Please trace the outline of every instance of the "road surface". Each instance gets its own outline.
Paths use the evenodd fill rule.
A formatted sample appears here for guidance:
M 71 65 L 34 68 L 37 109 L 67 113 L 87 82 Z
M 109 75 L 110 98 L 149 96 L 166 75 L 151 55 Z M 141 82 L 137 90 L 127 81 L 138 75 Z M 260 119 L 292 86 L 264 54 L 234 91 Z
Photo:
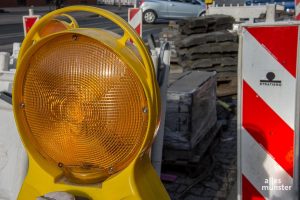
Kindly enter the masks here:
M 20 19 L 20 23 L 8 24 L 0 24 L 0 51 L 7 51 L 12 52 L 12 42 L 22 42 L 24 38 L 23 26 Z M 78 23 L 79 23 L 80 27 L 89 28 L 87 27 L 96 28 L 101 28 L 113 31 L 117 33 L 122 33 L 121 29 L 111 22 L 103 18 L 91 15 L 91 16 L 83 18 L 82 17 L 77 19 Z M 162 28 L 168 26 L 168 21 L 160 21 L 155 24 L 147 24 L 143 25 L 143 38 L 146 42 L 147 35 L 151 33 L 157 37 Z M 113 12 L 114 12 L 127 21 L 128 16 L 127 15 L 127 7 L 124 7 L 119 10 L 115 7 L 110 6 L 105 8 Z M 11 13 L 11 15 L 15 15 L 15 13 Z M 39 14 L 41 13 L 36 13 Z

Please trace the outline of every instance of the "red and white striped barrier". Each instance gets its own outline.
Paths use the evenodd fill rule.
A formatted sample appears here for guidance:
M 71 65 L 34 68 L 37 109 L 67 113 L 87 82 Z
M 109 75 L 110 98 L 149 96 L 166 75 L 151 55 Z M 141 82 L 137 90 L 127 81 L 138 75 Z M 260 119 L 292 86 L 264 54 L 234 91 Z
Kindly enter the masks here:
M 129 8 L 128 11 L 128 23 L 135 29 L 138 34 L 142 37 L 142 21 L 143 23 L 142 14 L 142 10 L 138 8 Z
M 241 36 L 242 42 L 240 48 L 240 83 L 239 94 L 240 98 L 239 113 L 239 147 L 238 151 L 239 163 L 239 199 L 247 200 L 258 199 L 295 199 L 295 186 L 298 182 L 298 169 L 298 156 L 293 157 L 299 153 L 293 151 L 298 150 L 299 142 L 294 139 L 299 137 L 299 132 L 298 127 L 300 123 L 295 115 L 299 105 L 296 100 L 297 76 L 296 70 L 300 68 L 298 62 L 299 24 L 295 24 L 251 25 L 247 25 L 243 27 Z
M 29 9 L 29 15 L 27 16 L 23 16 L 23 24 L 24 36 L 26 36 L 26 35 L 29 31 L 30 29 L 34 24 L 40 17 L 40 15 L 34 15 L 33 13 L 33 9 Z
M 295 18 L 296 20 L 300 20 L 300 0 L 295 0 Z

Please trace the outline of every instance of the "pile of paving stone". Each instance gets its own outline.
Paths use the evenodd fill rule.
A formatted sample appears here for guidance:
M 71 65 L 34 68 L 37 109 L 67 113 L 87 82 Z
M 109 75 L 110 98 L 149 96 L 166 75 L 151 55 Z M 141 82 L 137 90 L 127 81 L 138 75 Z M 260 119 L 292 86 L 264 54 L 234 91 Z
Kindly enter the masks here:
M 160 35 L 160 42 L 169 41 L 171 48 L 171 72 L 176 68 L 176 73 L 170 73 L 168 88 L 163 157 L 163 174 L 162 178 L 167 189 L 173 199 L 225 199 L 236 179 L 236 122 L 229 117 L 235 113 L 236 104 L 234 99 L 237 92 L 237 68 L 238 46 L 238 35 L 227 30 L 232 28 L 233 18 L 225 15 L 214 15 L 183 20 L 176 23 L 171 22 L 168 28 L 163 30 Z M 183 71 L 178 70 L 179 66 Z
M 237 143 L 236 118 L 231 118 L 229 127 L 225 130 L 219 131 L 212 144 L 205 155 L 197 165 L 189 165 L 175 166 L 169 163 L 164 163 L 163 168 L 163 182 L 172 200 L 226 200 L 232 190 L 232 188 L 236 181 L 237 177 Z
M 195 17 L 189 18 L 182 20 L 178 22 L 179 28 L 181 35 L 190 35 L 200 33 L 214 32 L 217 31 L 231 29 L 234 22 L 234 18 L 230 16 L 224 15 L 207 15 L 209 16 Z
M 237 157 L 236 151 L 237 149 L 236 109 L 237 100 L 230 96 L 216 98 L 216 72 L 208 72 L 195 70 L 191 70 L 181 73 L 171 73 L 169 76 L 169 82 L 167 96 L 167 104 L 163 156 L 163 164 L 162 179 L 166 188 L 173 200 L 203 200 L 226 199 L 231 191 L 236 180 L 237 168 L 236 169 Z
M 221 15 L 210 15 L 208 16 L 193 18 L 182 20 L 175 24 L 171 23 L 169 29 L 164 29 L 160 35 L 160 40 L 169 41 L 171 45 L 172 52 L 171 57 L 171 63 L 180 65 L 183 69 L 183 71 L 191 70 L 212 71 L 216 71 L 218 84 L 217 95 L 222 96 L 234 95 L 237 91 L 237 77 L 238 49 L 238 34 L 227 31 L 233 27 L 234 20 L 231 16 Z
M 169 79 L 169 84 L 167 94 L 167 104 L 165 125 L 164 148 L 164 162 L 172 162 L 173 164 L 192 163 L 198 163 L 209 147 L 221 126 L 217 122 L 216 97 L 216 72 L 187 71 L 179 74 L 170 74 Z

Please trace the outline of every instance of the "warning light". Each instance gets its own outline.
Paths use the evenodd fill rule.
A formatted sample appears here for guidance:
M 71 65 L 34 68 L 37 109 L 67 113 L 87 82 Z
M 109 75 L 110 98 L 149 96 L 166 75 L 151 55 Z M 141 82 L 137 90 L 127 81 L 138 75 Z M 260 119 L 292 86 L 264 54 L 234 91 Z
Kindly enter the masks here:
M 50 192 L 64 191 L 91 199 L 169 199 L 168 195 L 151 165 L 149 157 L 149 149 L 155 132 L 159 123 L 160 107 L 159 93 L 152 61 L 144 44 L 135 31 L 122 19 L 116 15 L 102 9 L 85 6 L 73 6 L 54 11 L 41 18 L 32 28 L 26 37 L 20 51 L 15 79 L 13 95 L 13 103 L 16 122 L 23 142 L 29 155 L 29 170 L 18 198 L 24 200 L 32 199 Z M 81 29 L 73 18 L 64 13 L 82 11 L 95 13 L 112 21 L 124 30 L 123 36 L 101 29 Z M 62 15 L 66 16 L 71 20 L 71 24 L 56 18 Z M 134 41 L 134 45 L 129 40 Z

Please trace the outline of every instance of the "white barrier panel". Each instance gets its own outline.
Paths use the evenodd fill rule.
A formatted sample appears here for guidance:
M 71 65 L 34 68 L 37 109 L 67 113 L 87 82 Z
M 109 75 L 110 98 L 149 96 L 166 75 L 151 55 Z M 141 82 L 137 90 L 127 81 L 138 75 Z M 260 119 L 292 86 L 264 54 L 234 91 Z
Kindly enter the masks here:
M 142 35 L 142 21 L 143 23 L 142 14 L 142 10 L 139 8 L 129 8 L 128 11 L 128 22 L 136 31 L 141 37 Z
M 239 187 L 239 199 L 277 199 L 288 200 L 296 199 L 296 195 L 298 190 L 299 174 L 299 133 L 300 93 L 295 93 L 300 91 L 299 58 L 299 27 L 300 23 L 294 22 L 288 22 L 284 23 L 274 23 L 270 24 L 264 23 L 243 25 L 240 39 L 239 60 L 239 76 L 238 133 L 238 153 Z
M 28 163 L 28 159 L 19 136 L 15 123 L 14 117 L 12 109 L 12 105 L 0 98 L 0 200 L 13 200 L 17 199 L 18 194 L 23 182 L 24 178 L 27 173 Z M 4 91 L 11 92 L 11 88 L 10 86 L 13 80 L 14 72 L 6 71 L 0 71 L 0 92 Z M 3 97 L 4 93 L 0 93 L 1 97 Z
M 209 6 L 206 12 L 207 15 L 220 14 L 229 15 L 235 18 L 236 21 L 240 21 L 242 19 L 248 19 L 251 21 L 252 21 L 256 18 L 258 18 L 261 14 L 266 13 L 267 9 L 267 5 L 252 5 L 248 6 L 244 5 L 231 6 L 233 5 L 227 6 L 223 5 L 223 6 L 213 4 Z M 278 10 L 283 10 L 283 6 L 281 6 L 277 5 L 276 8 Z
M 26 35 L 29 31 L 30 29 L 34 24 L 38 19 L 39 21 L 40 15 L 33 15 L 33 9 L 29 9 L 29 15 L 27 16 L 23 16 L 23 24 L 24 36 L 26 36 Z
M 296 20 L 300 20 L 300 0 L 294 0 L 295 4 L 295 18 Z
M 4 71 L 4 70 L 8 71 L 9 66 L 10 54 L 7 52 L 0 52 L 0 71 Z

